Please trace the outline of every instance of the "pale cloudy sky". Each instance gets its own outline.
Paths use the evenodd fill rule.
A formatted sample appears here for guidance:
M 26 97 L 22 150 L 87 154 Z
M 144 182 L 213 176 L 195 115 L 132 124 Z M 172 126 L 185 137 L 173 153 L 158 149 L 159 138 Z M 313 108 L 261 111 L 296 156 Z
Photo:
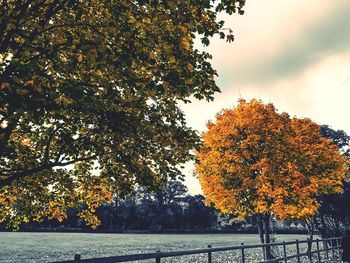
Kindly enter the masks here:
M 225 108 L 234 106 L 239 98 L 257 98 L 267 102 L 272 102 L 278 110 L 288 112 L 291 116 L 308 117 L 320 124 L 327 124 L 336 129 L 341 129 L 350 134 L 350 0 L 247 0 L 244 16 L 223 16 L 227 26 L 234 30 L 235 42 L 230 44 L 220 39 L 212 40 L 210 47 L 204 49 L 213 55 L 212 64 L 218 72 L 217 84 L 221 89 L 221 93 L 216 94 L 214 102 L 196 101 L 182 107 L 187 117 L 188 124 L 199 131 L 203 131 L 208 120 L 214 118 L 216 113 Z M 200 193 L 201 190 L 197 179 L 193 177 L 194 164 L 187 164 L 184 172 L 186 176 L 186 183 L 191 193 Z M 203 48 L 198 43 L 198 48 Z

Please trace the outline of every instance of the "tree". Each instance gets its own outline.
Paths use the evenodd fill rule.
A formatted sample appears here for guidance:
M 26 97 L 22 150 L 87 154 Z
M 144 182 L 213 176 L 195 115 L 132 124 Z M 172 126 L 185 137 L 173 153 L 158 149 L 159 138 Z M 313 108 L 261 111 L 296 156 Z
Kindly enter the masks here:
M 350 221 L 350 183 L 345 181 L 344 184 L 344 190 L 342 193 L 324 196 L 319 197 L 320 208 L 318 214 L 316 218 L 317 222 L 317 226 L 320 234 L 323 238 L 336 237 L 342 236 L 344 232 L 345 228 L 349 227 Z
M 336 237 L 342 235 L 345 227 L 350 224 L 350 185 L 349 176 L 344 180 L 343 185 L 344 191 L 340 193 L 322 196 L 318 197 L 320 205 L 319 211 L 316 218 L 316 225 L 322 237 Z M 326 125 L 321 125 L 321 134 L 326 137 L 332 140 L 334 144 L 338 146 L 342 155 L 348 159 L 350 159 L 350 138 L 344 131 L 340 130 L 335 130 Z
M 97 213 L 102 220 L 101 227 L 108 228 L 113 228 L 114 225 L 117 229 L 129 230 L 127 229 L 150 230 L 179 229 L 185 224 L 185 220 L 190 220 L 186 216 L 192 206 L 191 197 L 187 195 L 187 189 L 183 182 L 176 180 L 170 180 L 160 189 L 155 192 L 151 192 L 144 187 L 140 186 L 135 189 L 130 195 L 125 198 L 116 198 L 114 202 L 114 206 L 109 205 L 103 206 L 98 209 Z M 111 217 L 114 217 L 112 227 L 110 227 Z M 199 216 L 195 214 L 198 211 L 194 211 L 194 218 Z M 201 202 L 204 207 L 202 200 L 197 200 L 198 204 Z
M 171 180 L 163 187 L 156 191 L 155 195 L 155 199 L 157 203 L 161 206 L 167 206 L 171 204 L 172 203 L 178 203 L 182 201 L 186 195 L 188 190 L 187 188 L 182 181 L 176 180 Z
M 349 208 L 346 207 L 347 197 L 346 191 L 347 192 L 348 185 L 345 180 L 343 183 L 344 192 L 319 196 L 317 198 L 319 205 L 318 213 L 315 215 L 311 215 L 302 219 L 308 230 L 309 239 L 312 240 L 317 228 L 322 237 L 337 237 L 341 235 Z M 331 140 L 339 148 L 340 152 L 345 158 L 349 159 L 350 155 L 350 151 L 349 146 L 350 138 L 344 131 L 338 130 L 334 130 L 327 125 L 320 125 L 320 132 L 322 136 Z M 308 252 L 312 251 L 312 242 L 308 243 Z M 343 203 L 343 206 L 338 204 Z
M 212 225 L 217 223 L 217 214 L 214 208 L 206 206 L 204 202 L 204 197 L 201 195 L 196 195 L 192 196 L 190 195 L 186 197 L 187 208 L 186 206 L 184 213 L 185 219 L 187 226 L 185 226 L 191 229 L 209 229 L 213 226 Z
M 211 55 L 194 48 L 193 44 L 195 37 L 200 37 L 203 44 L 208 45 L 210 37 L 218 33 L 224 39 L 223 22 L 217 20 L 217 14 L 222 11 L 243 13 L 244 0 L 208 0 L 204 1 L 190 0 L 129 0 L 95 1 L 52 0 L 46 1 L 16 0 L 0 0 L 0 222 L 6 220 L 16 226 L 22 221 L 39 220 L 45 216 L 64 218 L 68 207 L 95 202 L 80 214 L 94 226 L 98 221 L 92 214 L 98 205 L 111 199 L 112 192 L 127 194 L 136 183 L 155 189 L 169 178 L 180 176 L 179 165 L 193 158 L 189 151 L 198 144 L 198 135 L 187 126 L 178 102 L 189 102 L 191 97 L 210 100 L 218 89 L 214 80 L 216 73 L 209 62 Z M 90 172 L 94 167 L 100 175 Z M 233 41 L 230 31 L 227 40 Z
M 207 202 L 212 203 L 224 212 L 232 214 L 242 218 L 253 215 L 257 215 L 261 242 L 270 243 L 270 220 L 272 215 L 282 219 L 300 219 L 316 214 L 319 204 L 314 196 L 323 194 L 338 193 L 342 191 L 342 181 L 347 171 L 346 160 L 340 153 L 338 147 L 329 140 L 321 136 L 320 127 L 309 119 L 290 118 L 288 114 L 284 113 L 279 114 L 271 103 L 266 105 L 260 101 L 254 100 L 248 102 L 241 100 L 235 108 L 224 110 L 216 116 L 216 120 L 207 124 L 208 130 L 202 134 L 203 144 L 197 154 L 198 163 L 196 168 Z M 267 258 L 272 257 L 267 250 Z
M 342 155 L 346 157 L 348 159 L 350 159 L 350 137 L 344 131 L 340 130 L 335 130 L 331 128 L 327 125 L 321 125 L 321 135 L 329 139 L 336 145 L 337 145 L 340 150 Z

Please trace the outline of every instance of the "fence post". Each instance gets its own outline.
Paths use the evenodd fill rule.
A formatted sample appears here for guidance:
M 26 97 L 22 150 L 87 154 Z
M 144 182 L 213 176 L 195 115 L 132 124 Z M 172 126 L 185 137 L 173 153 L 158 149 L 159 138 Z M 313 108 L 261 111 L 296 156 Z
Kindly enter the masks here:
M 245 258 L 244 247 L 244 243 L 241 243 L 242 248 L 241 249 L 241 263 L 245 263 Z
M 316 244 L 317 248 L 317 252 L 318 262 L 320 263 L 321 262 L 320 251 L 319 243 L 319 239 L 317 237 L 317 243 Z
M 155 261 L 156 263 L 160 263 L 161 261 L 161 257 L 159 249 L 157 252 L 156 250 L 156 256 Z
M 74 254 L 74 261 L 80 261 L 81 259 L 81 255 L 80 254 L 76 254 L 75 256 Z
M 267 259 L 266 254 L 266 249 L 263 245 L 261 248 L 262 248 L 263 258 L 265 261 Z M 263 244 L 265 244 L 264 242 Z
M 312 240 L 309 238 L 307 238 L 307 250 L 308 256 L 310 263 L 312 263 L 312 256 L 313 258 L 312 248 L 313 240 Z
M 335 248 L 334 244 L 336 240 L 335 239 L 331 239 L 331 243 L 332 253 L 332 259 L 334 260 L 335 255 L 334 246 Z
M 287 258 L 286 260 L 287 254 L 285 241 L 283 241 L 283 250 L 284 262 L 287 263 Z
M 300 263 L 301 263 L 300 258 L 300 252 L 299 241 L 297 238 L 296 242 L 297 256 L 297 262 Z
M 337 250 L 338 258 L 341 258 L 341 249 L 340 251 L 341 247 L 341 240 L 338 236 L 337 241 Z
M 212 263 L 212 252 L 210 251 L 208 251 L 208 263 Z M 210 245 L 208 245 L 208 249 L 209 249 L 213 246 Z
M 327 244 L 328 240 L 324 240 L 323 243 L 323 248 L 325 249 L 327 261 L 329 259 L 328 248 L 328 242 Z

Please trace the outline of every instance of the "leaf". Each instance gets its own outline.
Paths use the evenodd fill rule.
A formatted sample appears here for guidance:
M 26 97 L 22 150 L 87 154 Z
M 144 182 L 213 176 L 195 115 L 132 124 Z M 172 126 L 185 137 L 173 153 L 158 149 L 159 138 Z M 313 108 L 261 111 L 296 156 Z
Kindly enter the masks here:
M 77 53 L 77 60 L 79 63 L 83 61 L 84 60 L 84 56 L 83 55 L 79 53 L 78 55 Z
M 230 34 L 226 36 L 226 42 L 230 42 L 228 43 L 234 42 L 234 35 L 232 34 Z
M 4 82 L 0 84 L 0 89 L 6 89 L 10 87 L 10 84 L 6 82 Z
M 28 80 L 25 82 L 27 85 L 34 85 L 34 80 L 32 79 Z

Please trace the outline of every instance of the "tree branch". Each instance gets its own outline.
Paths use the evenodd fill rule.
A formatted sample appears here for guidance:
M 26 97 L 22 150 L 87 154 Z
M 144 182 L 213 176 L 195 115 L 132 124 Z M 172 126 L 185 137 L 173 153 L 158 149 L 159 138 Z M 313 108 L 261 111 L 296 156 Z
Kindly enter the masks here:
M 49 160 L 49 154 L 51 143 L 54 137 L 54 136 L 56 133 L 61 127 L 59 126 L 57 126 L 50 135 L 45 149 L 44 158 L 44 164 L 47 164 Z
M 9 186 L 13 181 L 25 178 L 33 175 L 39 172 L 57 167 L 62 167 L 67 166 L 73 164 L 77 162 L 80 162 L 92 160 L 98 157 L 99 156 L 111 154 L 113 152 L 107 152 L 109 153 L 101 154 L 95 154 L 87 157 L 83 157 L 77 158 L 73 160 L 65 162 L 57 162 L 57 161 L 50 163 L 45 164 L 45 163 L 39 166 L 34 168 L 21 171 L 8 176 L 7 178 L 3 179 L 0 180 L 0 189 L 6 186 Z

